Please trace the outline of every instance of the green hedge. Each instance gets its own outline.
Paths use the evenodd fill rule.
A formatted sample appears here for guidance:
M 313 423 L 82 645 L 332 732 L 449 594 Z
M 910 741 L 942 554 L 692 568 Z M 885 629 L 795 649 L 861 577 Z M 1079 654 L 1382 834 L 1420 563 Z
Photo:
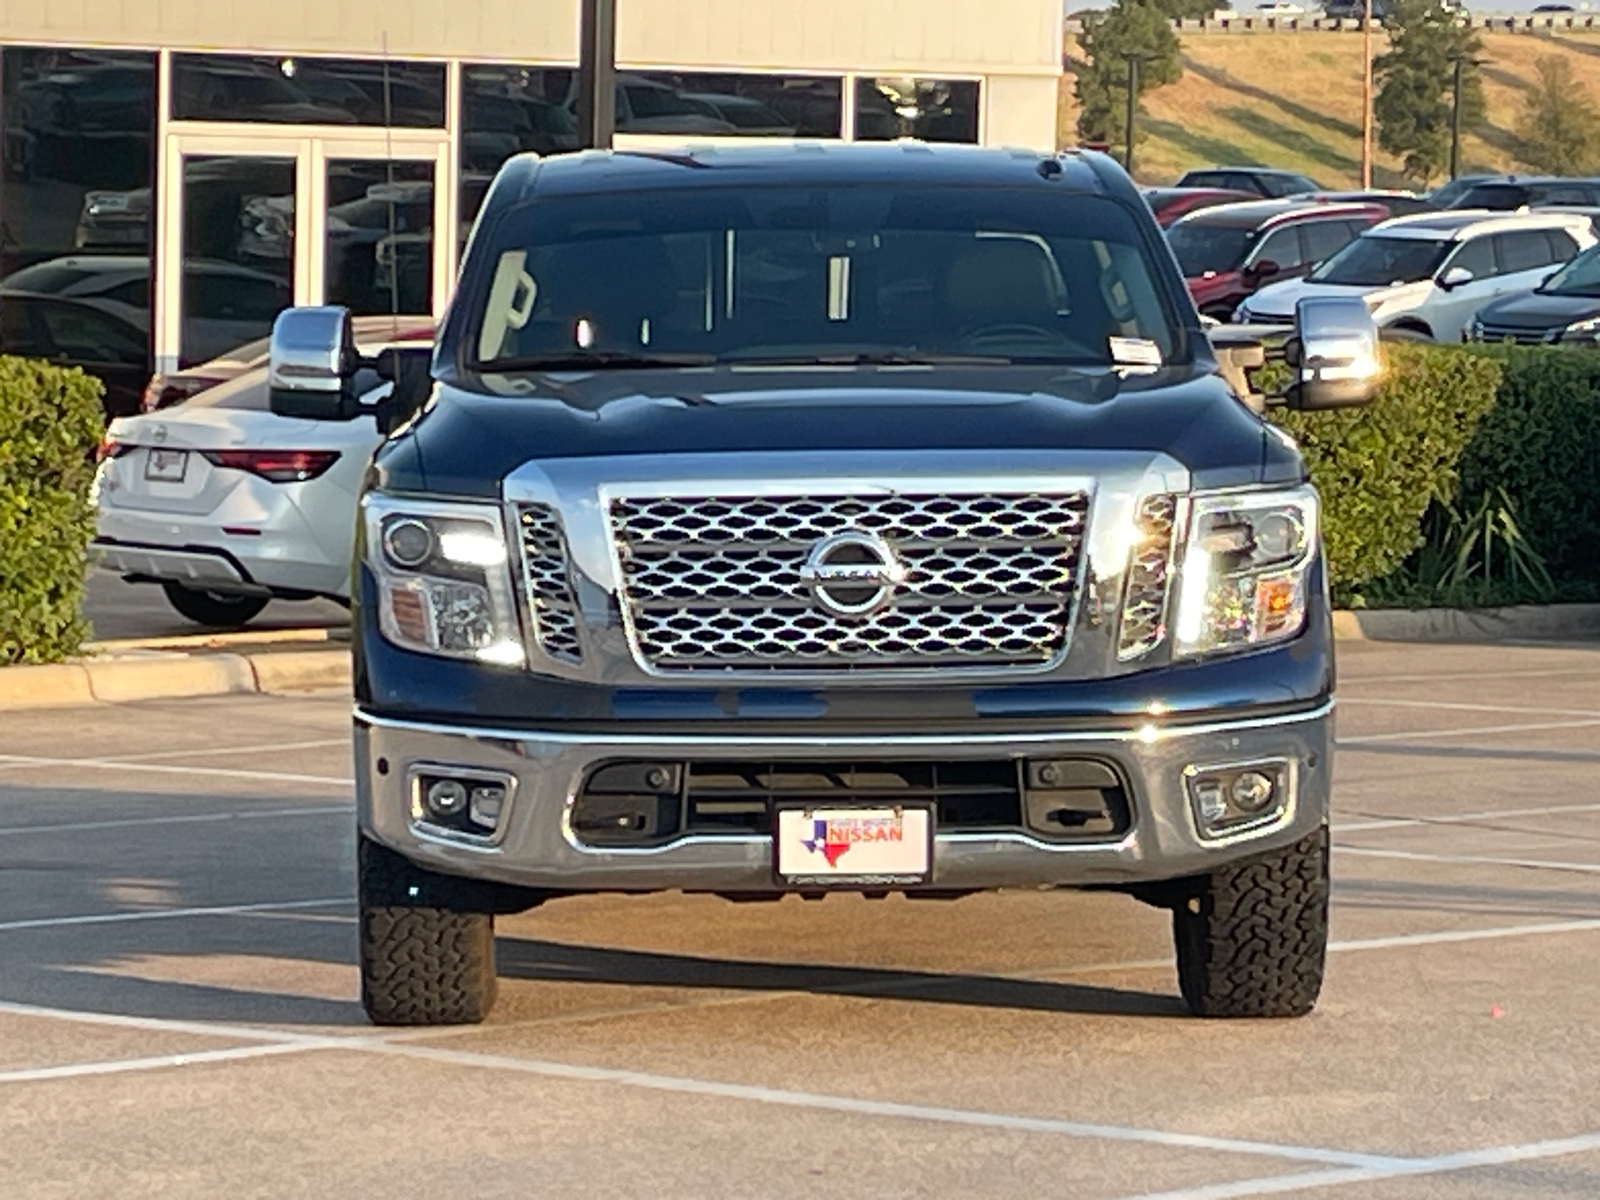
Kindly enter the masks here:
M 1297 413 L 1274 409 L 1271 417 L 1298 440 L 1324 503 L 1323 526 L 1331 583 L 1337 603 L 1354 602 L 1362 586 L 1395 573 L 1422 542 L 1422 519 L 1433 501 L 1450 501 L 1457 491 L 1458 465 L 1479 424 L 1492 409 L 1504 366 L 1495 356 L 1448 347 L 1396 344 L 1386 347 L 1388 370 L 1378 397 L 1367 407 L 1329 412 Z
M 0 357 L 0 664 L 56 661 L 78 651 L 88 630 L 81 615 L 87 552 L 95 528 L 89 494 L 94 469 L 92 455 L 104 428 L 100 382 L 77 369 L 64 369 L 33 360 Z
M 1469 513 L 1503 493 L 1514 511 L 1518 527 L 1557 583 L 1570 592 L 1570 585 L 1600 583 L 1600 353 L 1584 348 L 1526 348 L 1508 347 L 1476 352 L 1504 367 L 1504 379 L 1494 406 L 1476 430 L 1461 459 L 1458 509 Z

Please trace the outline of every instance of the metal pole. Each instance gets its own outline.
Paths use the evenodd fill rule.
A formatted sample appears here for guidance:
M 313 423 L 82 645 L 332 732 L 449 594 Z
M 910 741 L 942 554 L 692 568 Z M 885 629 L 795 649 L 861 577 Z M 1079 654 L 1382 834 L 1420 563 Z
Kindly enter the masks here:
M 578 117 L 580 145 L 585 148 L 609 149 L 612 145 L 615 126 L 615 82 L 616 0 L 582 0 L 579 56 Z
M 1364 190 L 1372 187 L 1373 159 L 1373 103 L 1372 0 L 1365 0 L 1363 23 L 1363 107 L 1361 173 L 1361 185 Z
M 1128 68 L 1126 113 L 1125 122 L 1125 152 L 1124 167 L 1131 177 L 1133 170 L 1137 88 L 1138 57 L 1130 55 L 1127 59 Z
M 1453 60 L 1453 83 L 1451 125 L 1451 138 L 1449 162 L 1449 174 L 1451 181 L 1458 177 L 1460 131 L 1462 75 L 1465 59 L 1456 56 Z

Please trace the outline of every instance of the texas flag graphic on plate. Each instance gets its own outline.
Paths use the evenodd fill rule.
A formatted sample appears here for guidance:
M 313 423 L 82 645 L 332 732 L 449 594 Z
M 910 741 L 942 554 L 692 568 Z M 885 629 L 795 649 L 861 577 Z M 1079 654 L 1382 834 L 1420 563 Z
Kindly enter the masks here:
M 931 812 L 926 808 L 836 809 L 785 809 L 778 812 L 776 850 L 778 875 L 790 880 L 824 882 L 870 881 L 907 882 L 926 879 L 931 859 Z

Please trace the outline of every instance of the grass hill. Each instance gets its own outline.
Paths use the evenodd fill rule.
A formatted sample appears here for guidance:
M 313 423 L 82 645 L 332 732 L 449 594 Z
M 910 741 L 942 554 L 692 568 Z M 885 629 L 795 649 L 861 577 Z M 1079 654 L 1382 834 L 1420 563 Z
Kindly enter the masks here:
M 1308 31 L 1287 33 L 1188 34 L 1182 40 L 1184 75 L 1178 83 L 1148 92 L 1134 170 L 1143 183 L 1170 184 L 1187 168 L 1220 163 L 1250 163 L 1300 170 L 1330 187 L 1359 185 L 1361 142 L 1361 35 L 1354 32 Z M 1576 75 L 1600 101 L 1600 34 L 1539 35 L 1486 32 L 1483 37 L 1487 124 L 1463 137 L 1462 170 L 1516 171 L 1514 126 L 1534 77 L 1534 62 L 1545 54 L 1570 56 Z M 1068 39 L 1069 72 L 1064 80 L 1060 130 L 1064 145 L 1076 140 L 1070 64 L 1081 59 L 1075 40 Z M 1375 147 L 1375 185 L 1416 186 L 1402 176 L 1398 162 Z M 1386 38 L 1374 36 L 1375 55 L 1387 49 Z

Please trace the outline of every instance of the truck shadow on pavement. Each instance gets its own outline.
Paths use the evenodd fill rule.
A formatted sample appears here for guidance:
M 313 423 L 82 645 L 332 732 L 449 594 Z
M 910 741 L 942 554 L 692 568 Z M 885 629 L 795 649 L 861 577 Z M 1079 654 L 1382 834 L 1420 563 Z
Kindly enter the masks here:
M 899 1000 L 978 1007 L 1104 1015 L 1155 1017 L 1189 1017 L 1188 1010 L 1179 997 L 1096 986 L 1017 978 L 847 966 L 732 960 L 668 953 L 574 946 L 555 942 L 502 937 L 497 940 L 498 970 L 501 979 L 801 994 Z

